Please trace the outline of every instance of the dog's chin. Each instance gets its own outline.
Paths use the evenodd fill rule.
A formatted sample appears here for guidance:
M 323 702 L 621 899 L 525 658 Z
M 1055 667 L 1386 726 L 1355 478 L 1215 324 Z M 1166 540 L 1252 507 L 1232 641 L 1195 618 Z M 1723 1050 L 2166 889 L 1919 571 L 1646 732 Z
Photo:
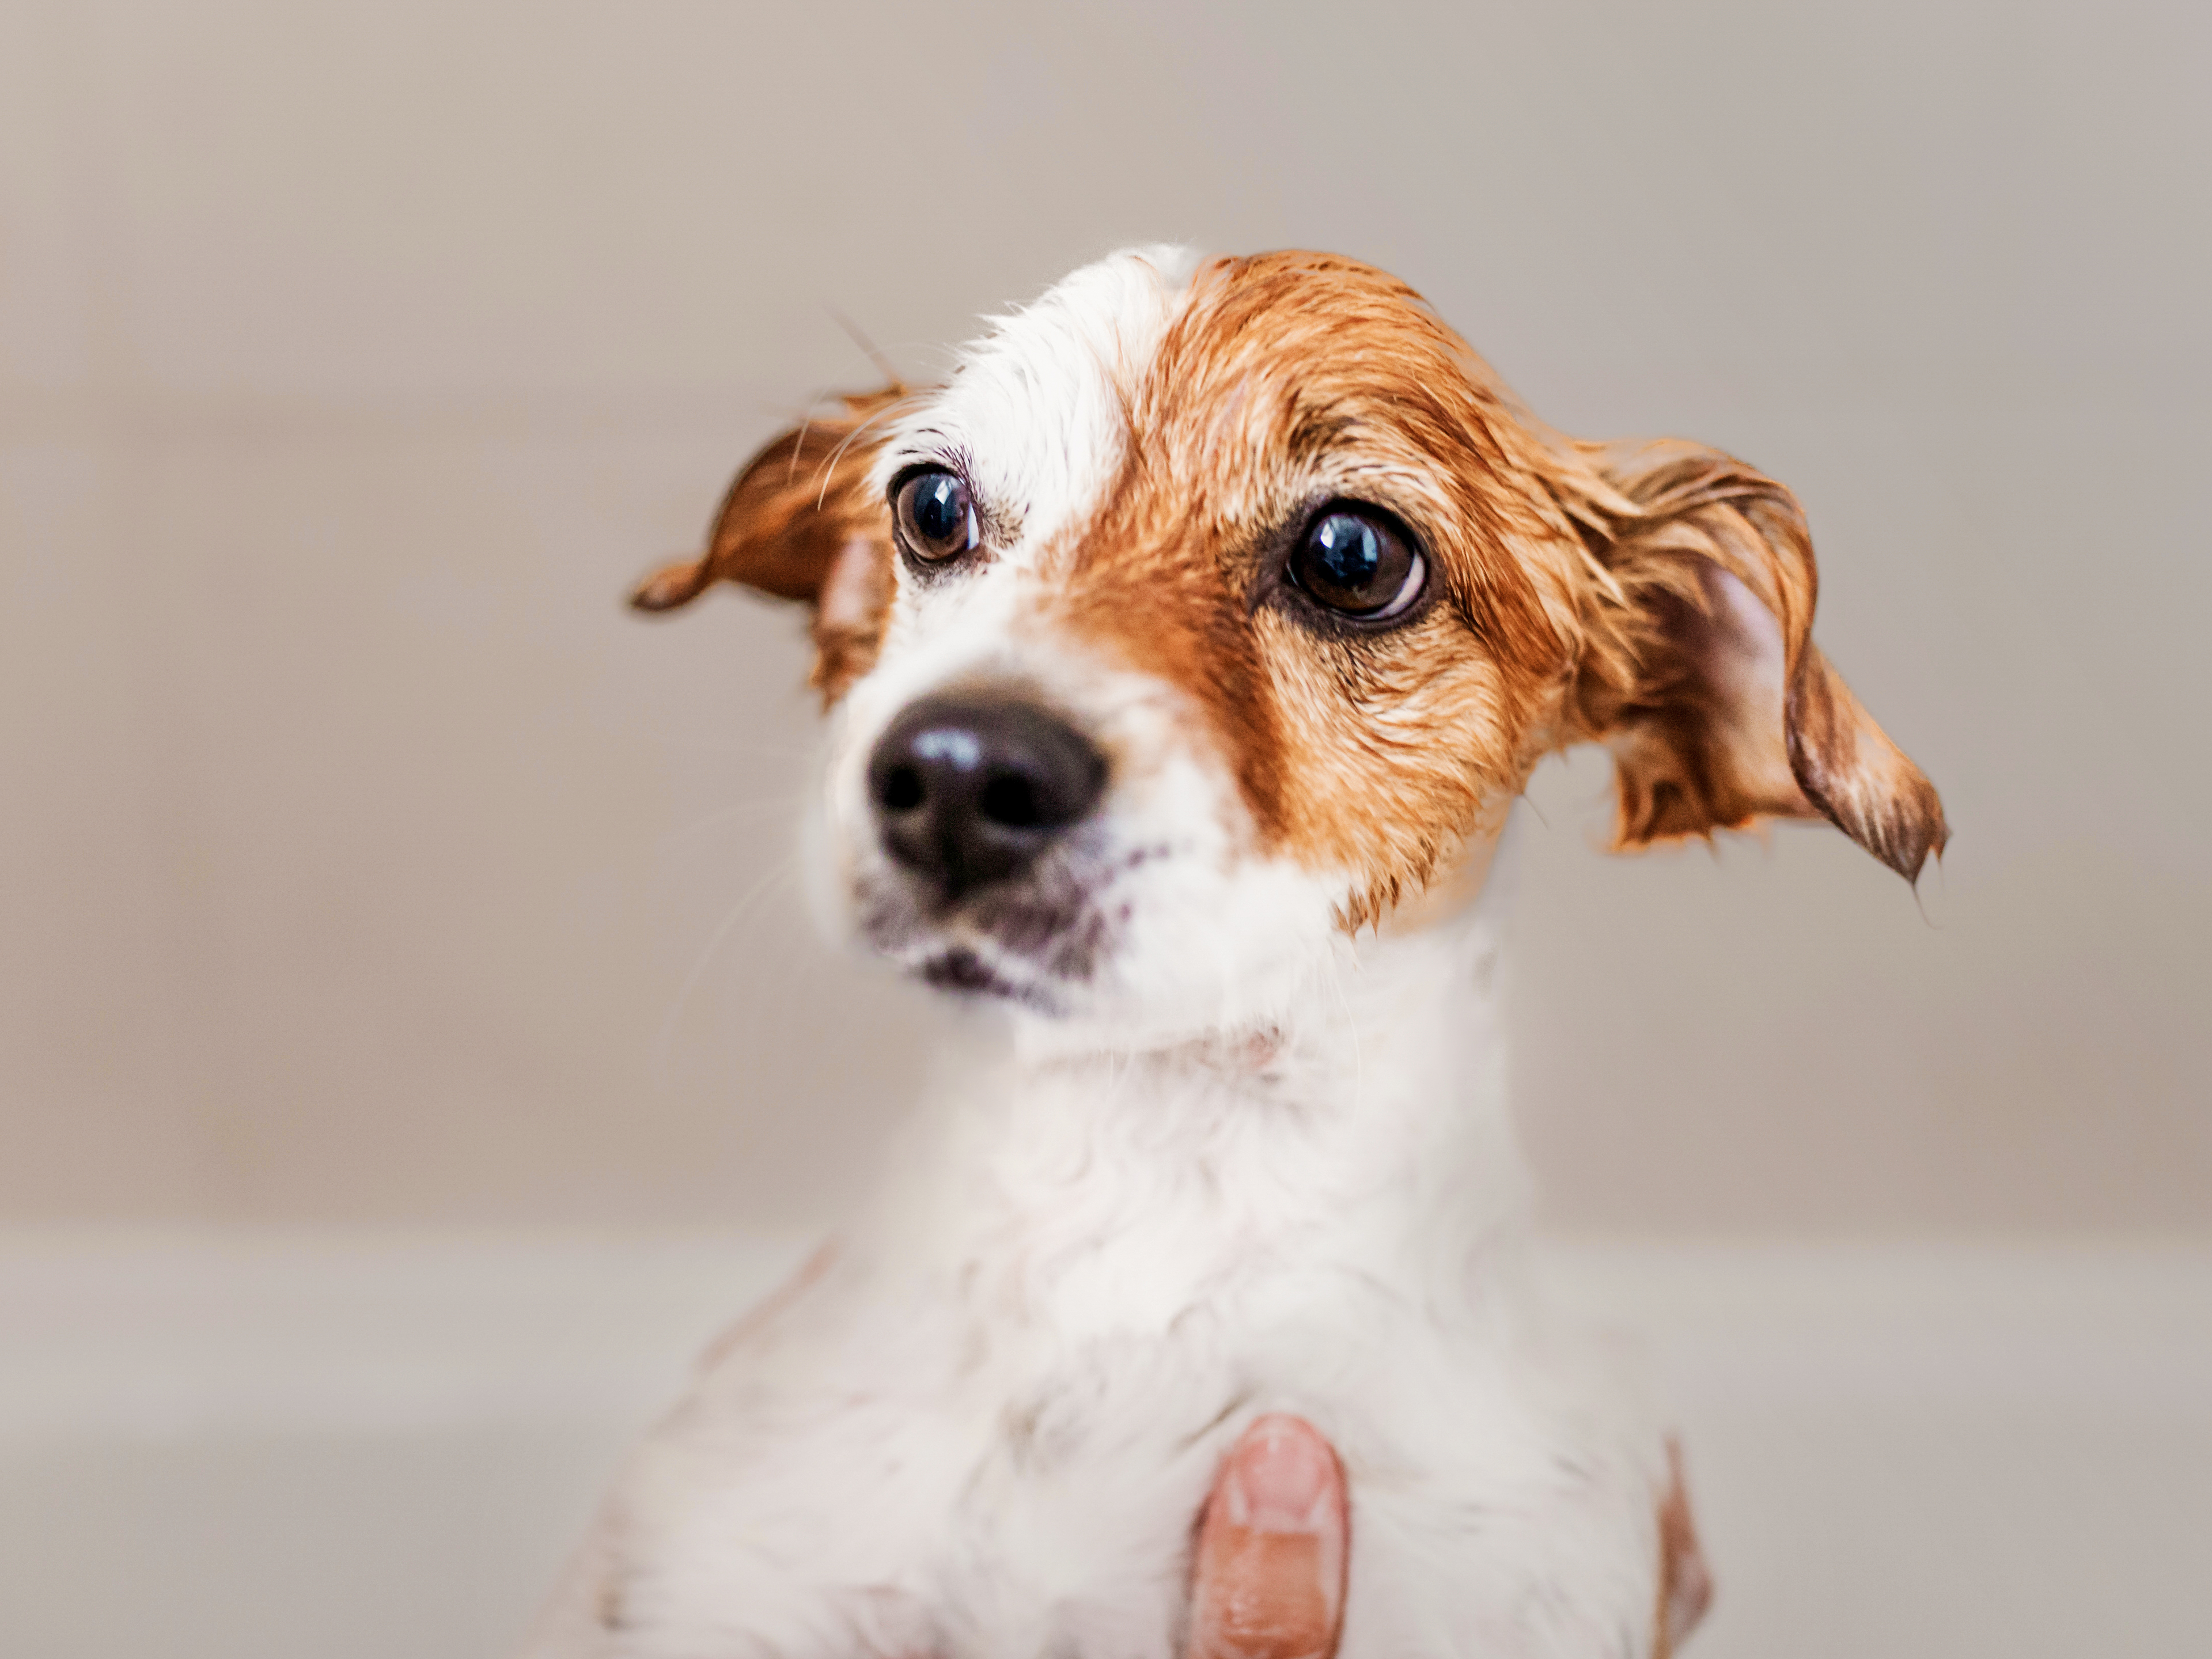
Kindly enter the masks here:
M 1107 921 L 1082 891 L 1064 882 L 1050 888 L 1028 883 L 988 888 L 949 902 L 912 883 L 896 877 L 862 884 L 854 896 L 860 934 L 868 946 L 915 979 L 963 1001 L 999 1003 L 1054 1018 L 1078 1012 L 1086 1006 L 1109 945 Z
M 1286 1000 L 1307 988 L 1341 941 L 1328 898 L 1307 876 L 1262 871 L 1232 884 L 1186 878 L 1166 892 L 1139 890 L 1127 873 L 1142 861 L 1152 889 L 1167 863 L 1157 856 L 1121 861 L 1053 860 L 1030 877 L 950 896 L 888 863 L 870 861 L 851 880 L 848 935 L 908 975 L 951 998 L 1040 1018 L 1077 1042 L 1091 1033 L 1116 1047 L 1169 1045 L 1221 1029 L 1259 1028 L 1278 1019 Z

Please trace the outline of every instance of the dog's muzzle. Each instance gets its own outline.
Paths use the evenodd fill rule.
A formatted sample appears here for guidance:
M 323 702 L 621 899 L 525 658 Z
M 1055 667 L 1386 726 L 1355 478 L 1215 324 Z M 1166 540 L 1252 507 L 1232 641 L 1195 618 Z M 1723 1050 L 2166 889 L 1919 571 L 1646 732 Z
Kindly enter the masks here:
M 1094 811 L 1104 790 L 1108 769 L 1104 755 L 1066 721 L 1016 694 L 965 693 L 928 696 L 908 707 L 885 731 L 871 754 L 866 781 L 880 841 L 888 856 L 946 905 L 973 891 L 1020 877 L 1056 842 Z

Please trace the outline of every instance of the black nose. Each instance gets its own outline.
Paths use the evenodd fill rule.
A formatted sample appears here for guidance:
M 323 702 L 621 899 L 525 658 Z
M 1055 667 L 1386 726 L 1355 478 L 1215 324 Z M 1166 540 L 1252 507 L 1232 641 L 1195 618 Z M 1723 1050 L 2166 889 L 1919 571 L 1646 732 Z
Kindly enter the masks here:
M 1092 811 L 1104 787 L 1106 760 L 1086 738 L 1058 717 L 1017 697 L 950 694 L 925 698 L 907 708 L 884 733 L 871 757 L 867 778 L 884 845 L 896 862 L 939 884 L 946 898 L 1022 872 L 1055 839 Z

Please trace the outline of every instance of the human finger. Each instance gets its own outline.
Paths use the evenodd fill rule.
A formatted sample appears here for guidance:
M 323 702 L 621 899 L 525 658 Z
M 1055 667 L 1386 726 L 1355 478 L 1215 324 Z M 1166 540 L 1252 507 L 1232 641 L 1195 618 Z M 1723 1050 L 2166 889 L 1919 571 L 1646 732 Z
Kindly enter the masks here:
M 1185 1659 L 1331 1659 L 1341 1626 L 1348 1553 L 1348 1503 L 1341 1466 L 1328 1440 L 1302 1419 L 1278 1413 L 1255 1420 L 1228 1454 L 1200 1520 L 1196 1546 L 1190 1635 Z

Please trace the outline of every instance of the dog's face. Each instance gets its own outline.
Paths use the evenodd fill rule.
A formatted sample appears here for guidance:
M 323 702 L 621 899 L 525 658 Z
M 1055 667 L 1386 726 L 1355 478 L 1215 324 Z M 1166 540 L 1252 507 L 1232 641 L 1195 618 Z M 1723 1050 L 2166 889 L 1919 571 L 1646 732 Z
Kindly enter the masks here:
M 707 557 L 652 578 L 638 603 L 665 610 L 722 578 L 814 603 L 818 682 L 838 720 L 826 786 L 834 884 L 869 942 L 934 983 L 1164 1034 L 1266 1019 L 1363 926 L 1382 921 L 1497 820 L 1542 753 L 1583 738 L 1609 741 L 1620 763 L 1621 843 L 1739 826 L 1761 815 L 1826 816 L 1910 877 L 1945 835 L 1935 791 L 1872 723 L 1808 641 L 1814 572 L 1801 515 L 1782 487 L 1717 453 L 1678 443 L 1618 450 L 1565 441 L 1530 420 L 1415 294 L 1371 267 L 1310 253 L 1199 263 L 1174 250 L 1145 250 L 1085 267 L 972 347 L 942 388 L 849 399 L 839 419 L 784 435 L 732 486 Z

